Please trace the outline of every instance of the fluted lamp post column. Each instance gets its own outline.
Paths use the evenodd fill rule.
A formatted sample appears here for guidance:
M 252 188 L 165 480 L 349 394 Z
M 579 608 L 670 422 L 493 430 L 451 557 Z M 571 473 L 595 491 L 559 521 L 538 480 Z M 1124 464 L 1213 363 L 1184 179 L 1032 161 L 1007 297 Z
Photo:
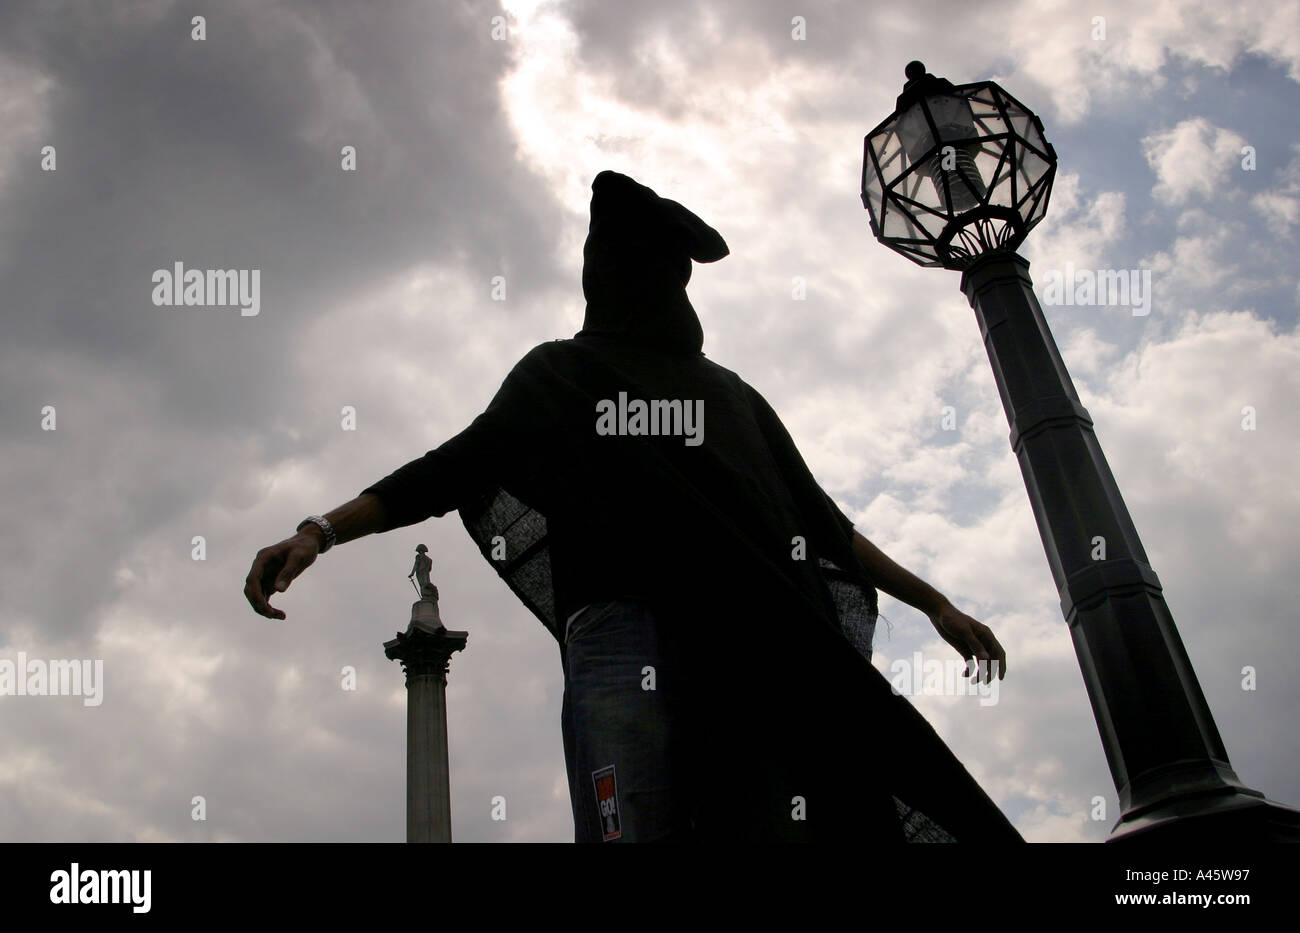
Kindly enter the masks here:
M 447 630 L 440 619 L 437 588 L 430 581 L 431 564 L 425 545 L 420 544 L 412 577 L 418 577 L 421 598 L 413 604 L 409 628 L 384 644 L 386 658 L 400 661 L 405 672 L 407 693 L 407 843 L 451 843 L 451 824 L 446 706 L 446 679 L 451 653 L 465 649 L 468 632 Z
M 1010 436 L 1069 628 L 1122 810 L 1108 840 L 1300 840 L 1300 811 L 1267 800 L 1237 778 L 1151 565 L 1033 291 L 1027 262 L 1014 251 L 1046 212 L 1057 156 L 1043 136 L 1042 121 L 993 81 L 954 86 L 914 61 L 906 66 L 907 81 L 892 114 L 865 137 L 862 195 L 876 239 L 921 265 L 962 271 L 961 288 L 974 310 L 1011 431 Z M 1104 540 L 1104 559 L 1094 560 L 1098 539 Z

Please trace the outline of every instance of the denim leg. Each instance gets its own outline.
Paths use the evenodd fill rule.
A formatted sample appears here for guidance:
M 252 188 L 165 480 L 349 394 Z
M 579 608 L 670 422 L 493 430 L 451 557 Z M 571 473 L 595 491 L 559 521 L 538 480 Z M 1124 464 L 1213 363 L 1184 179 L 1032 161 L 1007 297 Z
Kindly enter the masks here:
M 565 681 L 562 728 L 577 842 L 625 842 L 672 841 L 689 837 L 691 824 L 687 792 L 682 779 L 685 773 L 683 723 L 680 715 L 676 666 L 648 606 L 638 601 L 622 600 L 594 604 L 573 619 L 566 636 Z

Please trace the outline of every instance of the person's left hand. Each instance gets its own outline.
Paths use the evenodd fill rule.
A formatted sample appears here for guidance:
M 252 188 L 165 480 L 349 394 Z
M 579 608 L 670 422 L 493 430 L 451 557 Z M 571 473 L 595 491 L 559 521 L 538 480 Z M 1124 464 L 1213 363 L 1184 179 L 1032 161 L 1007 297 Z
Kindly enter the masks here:
M 974 671 L 967 671 L 967 676 L 978 680 L 982 672 L 985 684 L 991 681 L 995 669 L 999 680 L 1006 676 L 1006 654 L 989 627 L 957 609 L 946 600 L 941 607 L 929 614 L 929 618 L 940 635 L 967 660 L 975 659 L 977 665 Z

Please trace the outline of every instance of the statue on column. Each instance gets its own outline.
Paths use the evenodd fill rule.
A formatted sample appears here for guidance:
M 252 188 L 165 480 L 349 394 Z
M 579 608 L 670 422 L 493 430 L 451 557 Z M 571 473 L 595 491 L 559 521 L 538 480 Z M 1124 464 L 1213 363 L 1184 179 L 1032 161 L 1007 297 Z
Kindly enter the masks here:
M 432 561 L 427 554 L 427 547 L 421 543 L 416 547 L 417 553 L 412 571 L 408 575 L 408 579 L 414 578 L 418 583 L 418 589 L 423 599 L 438 599 L 438 591 L 435 585 L 431 583 L 430 576 L 432 568 Z
M 438 608 L 438 589 L 431 581 L 432 559 L 427 555 L 428 548 L 422 543 L 416 547 L 417 553 L 413 567 L 408 577 L 420 592 L 420 598 L 412 607 L 412 624 L 423 624 L 436 629 L 443 629 Z

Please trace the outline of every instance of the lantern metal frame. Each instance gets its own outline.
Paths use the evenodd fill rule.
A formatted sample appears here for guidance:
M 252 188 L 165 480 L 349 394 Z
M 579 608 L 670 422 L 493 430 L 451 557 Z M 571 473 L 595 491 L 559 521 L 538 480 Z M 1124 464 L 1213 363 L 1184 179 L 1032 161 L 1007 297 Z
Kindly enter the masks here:
M 865 136 L 861 195 L 877 240 L 922 266 L 964 270 L 989 251 L 1014 251 L 1046 213 L 1057 164 L 1055 149 L 1044 138 L 1041 119 L 993 81 L 956 85 L 926 73 L 910 80 L 898 100 L 897 110 Z M 941 125 L 935 118 L 936 104 L 955 99 L 969 110 L 971 125 L 963 134 L 954 135 L 952 123 Z M 980 177 L 971 184 L 958 166 L 936 171 L 942 160 L 956 162 L 959 158 L 974 166 Z M 909 152 L 907 130 L 917 131 L 920 116 L 930 144 Z M 968 209 L 960 209 L 961 201 L 976 202 Z

